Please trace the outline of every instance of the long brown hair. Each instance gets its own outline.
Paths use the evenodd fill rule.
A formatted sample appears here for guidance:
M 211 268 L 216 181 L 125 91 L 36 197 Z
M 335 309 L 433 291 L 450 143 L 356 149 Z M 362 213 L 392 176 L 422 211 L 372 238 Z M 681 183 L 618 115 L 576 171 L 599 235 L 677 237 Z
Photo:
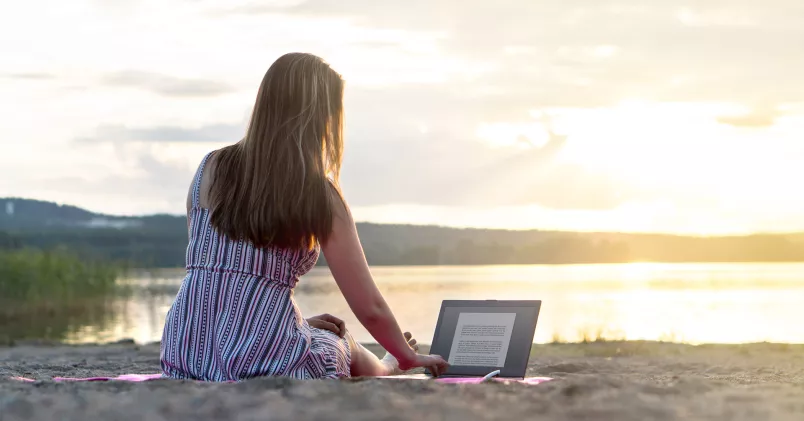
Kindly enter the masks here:
M 320 58 L 311 54 L 291 53 L 278 58 L 268 69 L 261 83 L 246 135 L 242 141 L 215 152 L 215 172 L 210 189 L 211 224 L 221 233 L 233 239 L 247 240 L 260 247 L 273 246 L 286 248 L 313 247 L 317 241 L 326 241 L 332 229 L 333 197 L 340 198 L 338 183 L 343 151 L 343 97 L 344 83 L 342 77 Z

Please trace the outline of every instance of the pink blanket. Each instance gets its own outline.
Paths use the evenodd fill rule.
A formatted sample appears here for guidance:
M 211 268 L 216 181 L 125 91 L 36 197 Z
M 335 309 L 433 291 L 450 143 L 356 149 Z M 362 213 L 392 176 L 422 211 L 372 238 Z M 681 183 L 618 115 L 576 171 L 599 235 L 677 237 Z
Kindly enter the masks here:
M 158 379 L 162 378 L 161 374 L 126 374 L 115 377 L 91 377 L 85 378 L 55 377 L 51 379 L 56 382 L 93 381 L 116 381 L 141 382 Z M 494 377 L 490 381 L 508 383 L 517 383 L 529 385 L 536 385 L 553 379 L 546 377 L 530 377 L 522 379 L 510 379 Z M 471 377 L 469 378 L 440 378 L 433 380 L 438 383 L 449 384 L 479 384 L 484 380 L 480 377 Z M 423 375 L 401 375 L 399 376 L 387 376 L 378 378 L 401 380 L 426 380 L 431 378 Z M 12 380 L 27 382 L 34 382 L 37 380 L 23 377 L 11 377 Z
M 61 377 L 55 377 L 51 379 L 56 382 L 79 381 L 117 381 L 140 382 L 158 379 L 162 377 L 161 374 L 125 374 L 115 377 L 93 377 L 83 378 Z M 34 382 L 37 380 L 23 377 L 13 377 L 10 379 L 26 382 Z
M 528 377 L 523 379 L 492 377 L 489 381 L 505 383 L 517 383 L 529 385 L 535 385 L 552 380 L 552 378 L 546 377 Z M 478 384 L 483 382 L 483 377 L 444 377 L 434 379 L 435 383 L 450 384 Z M 398 376 L 388 376 L 380 377 L 378 378 L 405 380 L 426 380 L 432 378 L 424 375 L 400 375 Z

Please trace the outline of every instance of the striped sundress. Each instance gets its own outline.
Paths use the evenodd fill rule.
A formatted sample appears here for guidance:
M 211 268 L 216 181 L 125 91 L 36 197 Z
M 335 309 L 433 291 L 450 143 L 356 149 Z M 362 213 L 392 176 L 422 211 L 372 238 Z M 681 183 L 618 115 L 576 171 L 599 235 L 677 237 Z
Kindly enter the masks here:
M 189 216 L 189 243 L 186 254 L 186 276 L 174 301 L 167 314 L 161 344 L 161 368 L 165 377 L 214 381 L 235 381 L 261 376 L 287 376 L 302 379 L 348 377 L 350 373 L 350 350 L 347 341 L 329 332 L 310 327 L 294 301 L 293 290 L 299 279 L 315 265 L 320 251 L 318 244 L 311 250 L 302 249 L 258 248 L 245 241 L 235 241 L 217 232 L 210 224 L 210 211 L 199 205 L 200 185 L 209 153 L 200 164 L 193 183 L 191 209 Z

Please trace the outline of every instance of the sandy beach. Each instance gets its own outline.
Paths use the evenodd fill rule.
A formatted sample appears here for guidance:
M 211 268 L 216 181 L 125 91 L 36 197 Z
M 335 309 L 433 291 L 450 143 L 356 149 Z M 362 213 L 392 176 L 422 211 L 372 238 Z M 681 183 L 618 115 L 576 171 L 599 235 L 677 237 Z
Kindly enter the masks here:
M 563 420 L 804 420 L 804 346 L 767 344 L 694 346 L 643 342 L 623 342 L 535 345 L 527 375 L 555 377 L 553 382 L 532 386 L 510 384 L 440 385 L 428 381 L 363 379 L 343 381 L 298 381 L 281 378 L 264 378 L 233 384 L 217 384 L 186 381 L 160 380 L 144 383 L 103 382 L 85 383 L 56 383 L 48 379 L 57 376 L 113 376 L 125 373 L 149 373 L 158 372 L 158 344 L 142 345 L 124 342 L 114 344 L 82 346 L 27 344 L 0 348 L 0 420 L 93 419 L 203 420 L 220 419 L 301 420 L 493 420 L 526 419 Z M 10 376 L 22 376 L 40 380 L 33 384 L 9 380 Z

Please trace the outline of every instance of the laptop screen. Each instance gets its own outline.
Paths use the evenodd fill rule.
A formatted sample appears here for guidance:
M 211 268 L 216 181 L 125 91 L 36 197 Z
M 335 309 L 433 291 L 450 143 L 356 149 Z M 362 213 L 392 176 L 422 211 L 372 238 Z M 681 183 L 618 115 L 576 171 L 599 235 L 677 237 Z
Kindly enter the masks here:
M 451 375 L 482 376 L 499 369 L 501 377 L 524 377 L 526 371 L 541 303 L 540 301 L 443 301 L 431 348 L 431 353 L 440 355 L 450 363 L 450 367 L 445 374 Z

